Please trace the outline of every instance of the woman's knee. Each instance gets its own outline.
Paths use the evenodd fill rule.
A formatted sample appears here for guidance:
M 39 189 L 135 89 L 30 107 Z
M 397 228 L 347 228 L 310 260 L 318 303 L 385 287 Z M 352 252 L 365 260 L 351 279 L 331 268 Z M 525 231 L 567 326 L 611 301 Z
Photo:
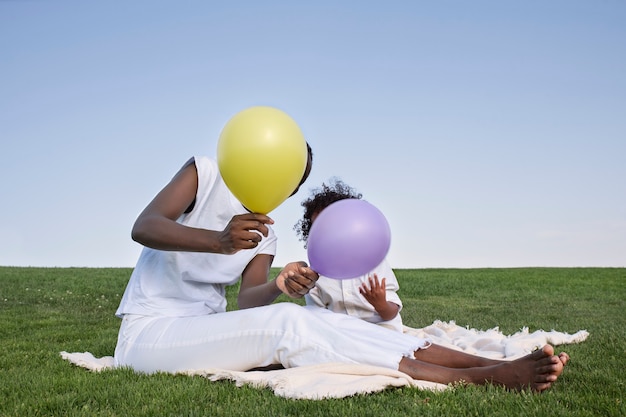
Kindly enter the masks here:
M 301 306 L 297 304 L 289 302 L 281 302 L 283 303 L 278 303 L 271 305 L 276 314 L 283 314 L 288 316 L 291 315 L 295 316 L 306 315 L 308 312 Z
M 287 302 L 272 304 L 273 309 L 272 314 L 275 319 L 283 321 L 286 323 L 307 322 L 311 321 L 312 317 L 311 312 L 299 305 L 294 303 Z

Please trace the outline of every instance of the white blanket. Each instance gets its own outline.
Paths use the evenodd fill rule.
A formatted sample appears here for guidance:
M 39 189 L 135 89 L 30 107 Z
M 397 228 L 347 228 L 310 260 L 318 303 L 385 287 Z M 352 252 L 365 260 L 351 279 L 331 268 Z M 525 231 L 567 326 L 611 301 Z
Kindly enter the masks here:
M 203 369 L 185 372 L 190 375 L 201 375 L 213 381 L 225 379 L 232 380 L 239 386 L 246 384 L 258 387 L 269 387 L 278 396 L 297 399 L 341 398 L 357 394 L 363 394 L 381 391 L 388 387 L 396 387 L 407 386 L 433 390 L 447 389 L 446 385 L 416 380 L 401 372 L 375 366 L 333 363 L 269 371 L 238 372 L 221 369 Z M 456 325 L 454 321 L 448 322 L 435 321 L 432 325 L 420 329 L 405 327 L 403 332 L 419 337 L 428 337 L 433 343 L 489 358 L 510 360 L 523 356 L 548 343 L 554 345 L 577 343 L 584 341 L 590 335 L 587 331 L 581 330 L 574 334 L 539 330 L 530 334 L 527 327 L 512 335 L 503 335 L 497 327 L 486 331 L 467 328 Z M 114 368 L 113 357 L 107 356 L 98 359 L 88 352 L 76 353 L 61 352 L 61 357 L 76 365 L 96 372 Z

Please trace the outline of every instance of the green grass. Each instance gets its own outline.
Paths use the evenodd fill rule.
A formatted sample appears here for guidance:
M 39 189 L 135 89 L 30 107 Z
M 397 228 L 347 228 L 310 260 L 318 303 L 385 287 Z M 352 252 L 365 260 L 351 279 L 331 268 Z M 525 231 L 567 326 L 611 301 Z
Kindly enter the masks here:
M 531 331 L 540 329 L 573 332 L 586 328 L 591 336 L 581 344 L 563 346 L 573 358 L 560 380 L 551 390 L 542 394 L 512 393 L 493 386 L 460 388 L 438 393 L 410 388 L 391 389 L 375 394 L 321 401 L 291 400 L 276 397 L 270 390 L 236 386 L 229 381 L 211 382 L 204 378 L 161 374 L 146 376 L 123 370 L 95 373 L 73 366 L 60 358 L 59 351 L 91 351 L 95 356 L 113 355 L 119 323 L 114 314 L 130 274 L 129 269 L 52 268 L 24 268 L 0 267 L 0 415 L 7 416 L 317 416 L 525 416 L 626 416 L 624 403 L 626 360 L 626 268 L 561 268 L 396 270 L 404 303 L 403 318 L 407 326 L 422 327 L 437 319 L 481 329 L 499 326 L 504 333 L 513 333 L 527 325 Z M 228 290 L 230 308 L 235 305 L 236 287 Z

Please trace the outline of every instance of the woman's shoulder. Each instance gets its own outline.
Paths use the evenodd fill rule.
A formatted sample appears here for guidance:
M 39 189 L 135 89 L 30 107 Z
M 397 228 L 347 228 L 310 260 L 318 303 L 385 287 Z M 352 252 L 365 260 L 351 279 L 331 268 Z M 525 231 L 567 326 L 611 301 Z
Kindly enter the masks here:
M 217 168 L 218 166 L 217 161 L 213 158 L 206 156 L 201 155 L 197 156 L 193 156 L 192 159 L 197 167 L 203 166 L 206 167 L 213 167 Z

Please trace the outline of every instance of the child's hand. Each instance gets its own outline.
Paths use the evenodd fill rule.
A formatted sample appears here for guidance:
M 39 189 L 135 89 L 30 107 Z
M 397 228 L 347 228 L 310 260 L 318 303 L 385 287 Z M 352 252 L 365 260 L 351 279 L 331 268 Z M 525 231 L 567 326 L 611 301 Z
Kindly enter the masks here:
M 363 283 L 359 289 L 359 291 L 365 298 L 368 302 L 378 310 L 378 308 L 383 308 L 387 304 L 386 297 L 386 278 L 382 278 L 382 281 L 379 281 L 377 274 L 374 274 L 373 277 L 369 275 L 369 288 L 367 283 Z
M 359 289 L 360 292 L 373 307 L 383 320 L 387 321 L 396 317 L 400 309 L 398 305 L 392 302 L 388 302 L 386 299 L 386 278 L 384 278 L 379 282 L 377 274 L 369 277 L 369 288 L 366 283 L 363 283 Z

